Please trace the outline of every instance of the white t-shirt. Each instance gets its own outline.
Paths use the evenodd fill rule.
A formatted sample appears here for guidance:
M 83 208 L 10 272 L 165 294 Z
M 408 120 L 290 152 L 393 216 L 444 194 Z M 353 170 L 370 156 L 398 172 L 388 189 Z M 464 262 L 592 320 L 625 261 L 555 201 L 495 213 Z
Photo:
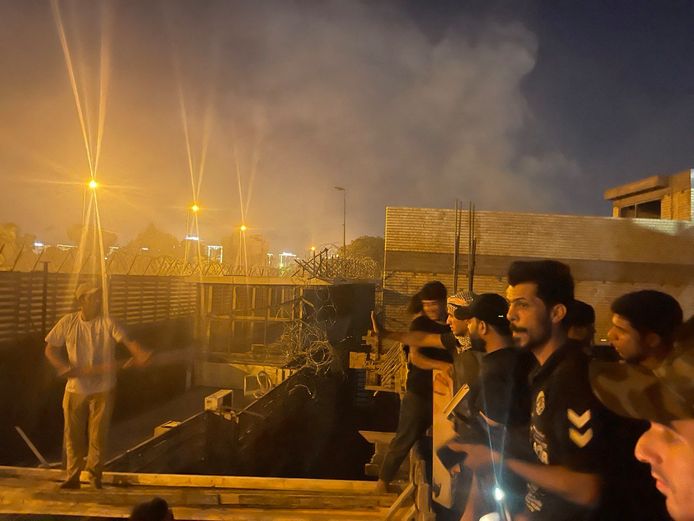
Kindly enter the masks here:
M 113 369 L 102 374 L 68 378 L 65 391 L 85 395 L 108 391 L 114 388 L 116 383 L 115 350 L 116 343 L 127 341 L 126 333 L 114 320 L 109 317 L 100 316 L 89 321 L 82 320 L 80 311 L 63 316 L 48 334 L 45 339 L 48 344 L 57 347 L 66 345 L 70 366 L 77 368 L 89 368 L 107 364 L 111 364 Z

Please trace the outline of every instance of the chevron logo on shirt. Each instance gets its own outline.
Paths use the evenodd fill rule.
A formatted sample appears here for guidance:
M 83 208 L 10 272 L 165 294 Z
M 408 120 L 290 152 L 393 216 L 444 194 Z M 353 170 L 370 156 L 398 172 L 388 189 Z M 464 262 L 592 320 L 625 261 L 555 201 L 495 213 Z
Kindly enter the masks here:
M 591 418 L 591 412 L 589 408 L 581 414 L 576 413 L 573 409 L 569 408 L 567 411 L 567 416 L 570 422 L 578 429 L 583 429 L 590 420 Z
M 583 433 L 581 433 L 575 429 L 571 428 L 569 430 L 569 437 L 574 444 L 580 448 L 585 447 L 591 440 L 593 436 L 593 432 L 591 428 Z

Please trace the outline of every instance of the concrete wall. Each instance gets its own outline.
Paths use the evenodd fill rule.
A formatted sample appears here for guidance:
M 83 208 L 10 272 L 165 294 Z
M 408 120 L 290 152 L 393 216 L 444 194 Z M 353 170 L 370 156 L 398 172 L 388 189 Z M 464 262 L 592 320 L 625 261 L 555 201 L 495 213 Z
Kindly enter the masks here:
M 609 327 L 611 301 L 621 294 L 643 288 L 657 289 L 670 293 L 680 301 L 687 315 L 694 313 L 694 223 L 690 221 L 675 221 L 540 214 L 530 214 L 476 211 L 475 234 L 477 241 L 476 270 L 474 289 L 477 293 L 490 291 L 503 293 L 506 287 L 505 276 L 507 268 L 513 260 L 554 258 L 569 264 L 576 280 L 576 296 L 594 306 L 598 315 L 598 338 L 604 338 Z M 453 286 L 453 250 L 455 227 L 455 210 L 414 208 L 386 208 L 384 288 L 384 306 L 391 325 L 408 321 L 403 309 L 408 299 L 427 280 L 440 279 L 451 290 Z M 467 288 L 468 240 L 468 212 L 462 212 L 462 227 L 460 240 L 459 289 Z

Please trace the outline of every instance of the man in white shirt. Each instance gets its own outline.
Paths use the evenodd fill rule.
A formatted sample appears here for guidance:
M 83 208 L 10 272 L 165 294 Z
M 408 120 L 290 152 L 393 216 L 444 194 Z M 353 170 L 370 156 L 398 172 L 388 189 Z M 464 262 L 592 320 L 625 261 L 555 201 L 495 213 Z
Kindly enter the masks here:
M 58 374 L 67 378 L 63 404 L 67 479 L 60 485 L 62 489 L 80 489 L 80 473 L 85 467 L 85 460 L 90 482 L 94 488 L 101 488 L 101 479 L 106 440 L 113 406 L 117 367 L 115 356 L 115 347 L 118 342 L 124 344 L 132 355 L 132 360 L 125 365 L 145 366 L 152 353 L 146 350 L 136 341 L 130 340 L 123 329 L 111 318 L 102 314 L 102 292 L 100 287 L 90 283 L 83 283 L 76 288 L 75 297 L 80 309 L 62 317 L 45 338 L 46 344 L 45 355 Z M 67 351 L 67 361 L 61 351 L 64 345 Z

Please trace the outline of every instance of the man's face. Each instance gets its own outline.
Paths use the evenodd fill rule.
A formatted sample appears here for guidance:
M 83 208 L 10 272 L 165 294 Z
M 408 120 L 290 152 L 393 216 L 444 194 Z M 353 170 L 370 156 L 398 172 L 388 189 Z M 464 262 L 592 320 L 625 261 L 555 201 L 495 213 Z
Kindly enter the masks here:
M 484 351 L 486 347 L 486 341 L 483 337 L 483 333 L 481 330 L 480 325 L 481 323 L 479 319 L 473 317 L 469 319 L 467 326 L 471 344 L 473 348 L 477 350 Z
M 102 301 L 102 295 L 101 291 L 96 291 L 82 296 L 78 301 L 80 308 L 87 319 L 93 318 L 99 315 L 101 311 Z
M 552 324 L 549 311 L 544 303 L 537 295 L 537 287 L 535 283 L 521 283 L 515 286 L 508 286 L 506 294 L 509 305 L 507 316 L 513 336 L 514 344 L 519 347 L 531 350 L 546 343 L 552 336 Z
M 455 318 L 452 314 L 448 314 L 446 321 L 450 328 L 453 334 L 456 336 L 462 337 L 468 334 L 468 320 L 463 320 Z
M 435 321 L 439 321 L 443 319 L 444 315 L 445 306 L 445 301 L 435 300 L 422 300 L 422 305 L 424 314 L 431 320 Z
M 610 343 L 624 360 L 632 362 L 638 362 L 646 355 L 646 348 L 643 344 L 642 336 L 631 324 L 626 318 L 618 314 L 613 314 L 612 321 L 612 326 L 608 332 L 608 339 Z
M 651 426 L 639 439 L 635 448 L 635 455 L 639 460 L 649 464 L 658 490 L 665 495 L 668 511 L 675 521 L 694 521 L 694 419 L 673 421 L 669 427 L 652 421 Z

